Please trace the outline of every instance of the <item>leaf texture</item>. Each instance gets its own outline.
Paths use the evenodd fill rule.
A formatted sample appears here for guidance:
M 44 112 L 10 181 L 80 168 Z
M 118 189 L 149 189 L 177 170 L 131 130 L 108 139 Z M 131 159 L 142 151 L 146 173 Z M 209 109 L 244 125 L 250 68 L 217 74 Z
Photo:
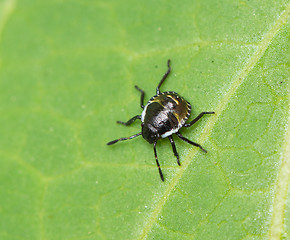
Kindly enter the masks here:
M 213 1 L 209 0 L 153 1 L 79 1 L 1 0 L 0 6 L 0 238 L 5 240 L 20 239 L 72 240 L 87 239 L 223 239 L 289 239 L 289 142 L 290 6 L 290 1 Z M 155 163 L 153 147 L 141 137 L 111 146 L 105 144 L 111 140 L 139 133 L 141 128 L 139 120 L 130 127 L 114 124 L 118 120 L 125 121 L 142 112 L 140 106 L 140 93 L 134 88 L 134 84 L 145 90 L 145 101 L 155 94 L 155 89 L 166 70 L 167 58 L 172 60 L 172 72 L 161 87 L 161 91 L 176 91 L 192 104 L 192 119 L 203 111 L 216 111 L 215 115 L 205 116 L 191 128 L 181 130 L 182 134 L 209 150 L 206 154 L 174 137 L 182 166 L 177 165 L 169 140 L 163 139 L 157 143 L 158 156 L 166 181 L 161 183 Z

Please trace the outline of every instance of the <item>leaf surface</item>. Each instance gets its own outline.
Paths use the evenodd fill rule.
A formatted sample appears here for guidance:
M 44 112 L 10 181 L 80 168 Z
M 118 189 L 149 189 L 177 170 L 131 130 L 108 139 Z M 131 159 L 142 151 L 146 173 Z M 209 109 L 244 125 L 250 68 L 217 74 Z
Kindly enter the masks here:
M 289 232 L 289 121 L 290 27 L 290 2 L 285 0 L 271 1 L 188 1 L 95 1 L 31 1 L 1 0 L 0 5 L 0 190 L 0 239 L 45 239 L 49 240 L 116 239 L 289 239 Z M 181 166 L 177 165 L 169 140 L 163 139 L 157 143 L 158 156 L 166 181 L 161 183 L 155 162 L 153 148 L 142 137 L 110 146 L 105 143 L 117 138 L 130 136 L 141 131 L 140 121 L 129 127 L 115 124 L 116 120 L 126 121 L 142 112 L 140 106 L 140 93 L 134 89 L 134 84 L 145 90 L 146 101 L 155 94 L 155 89 L 166 70 L 166 61 L 170 58 L 172 62 L 172 71 L 160 91 L 176 91 L 192 104 L 192 119 L 203 111 L 215 111 L 216 115 L 207 115 L 190 128 L 180 130 L 184 136 L 200 144 L 208 150 L 207 154 L 175 137 L 176 146 L 180 156 Z

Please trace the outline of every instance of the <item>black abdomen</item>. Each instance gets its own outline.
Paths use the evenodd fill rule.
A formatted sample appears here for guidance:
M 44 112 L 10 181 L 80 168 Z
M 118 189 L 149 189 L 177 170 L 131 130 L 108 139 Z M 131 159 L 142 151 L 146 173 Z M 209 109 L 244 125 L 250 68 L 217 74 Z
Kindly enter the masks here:
M 165 134 L 166 136 L 170 135 L 175 132 L 181 127 L 183 126 L 185 122 L 188 118 L 190 114 L 191 108 L 189 103 L 183 98 L 176 93 L 172 92 L 164 92 L 151 98 L 145 107 L 142 116 L 142 135 L 148 142 L 153 143 L 157 139 L 161 138 Z
M 172 110 L 166 109 L 163 106 L 156 102 L 152 102 L 154 103 L 149 104 L 147 108 L 147 113 L 145 117 L 144 124 L 150 124 L 158 131 L 159 135 L 161 135 L 168 131 L 169 131 L 174 128 L 177 128 L 179 123 L 177 119 L 174 115 Z

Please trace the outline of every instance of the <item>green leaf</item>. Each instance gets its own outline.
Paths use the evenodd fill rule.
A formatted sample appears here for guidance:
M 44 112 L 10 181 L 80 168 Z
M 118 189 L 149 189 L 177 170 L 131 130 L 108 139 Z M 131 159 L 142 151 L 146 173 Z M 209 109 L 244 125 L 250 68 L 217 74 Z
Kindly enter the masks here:
M 182 0 L 178 1 L 79 1 L 1 0 L 0 6 L 0 239 L 44 239 L 48 240 L 111 239 L 290 239 L 289 220 L 289 121 L 290 27 L 290 2 L 285 0 L 269 1 L 199 1 Z M 183 135 L 208 149 L 208 154 L 174 137 L 182 166 L 177 165 L 168 139 L 158 141 L 157 150 L 159 159 L 165 178 L 165 183 L 160 180 L 154 157 L 153 147 L 141 137 L 110 146 L 105 145 L 109 141 L 141 132 L 140 121 L 129 127 L 115 124 L 116 120 L 125 121 L 142 112 L 140 105 L 140 92 L 133 88 L 135 84 L 146 91 L 146 101 L 155 94 L 155 89 L 166 70 L 166 61 L 172 59 L 172 72 L 162 87 L 162 91 L 176 91 L 193 105 L 191 120 L 202 111 L 216 111 L 215 115 L 206 115 L 191 128 L 181 130 Z

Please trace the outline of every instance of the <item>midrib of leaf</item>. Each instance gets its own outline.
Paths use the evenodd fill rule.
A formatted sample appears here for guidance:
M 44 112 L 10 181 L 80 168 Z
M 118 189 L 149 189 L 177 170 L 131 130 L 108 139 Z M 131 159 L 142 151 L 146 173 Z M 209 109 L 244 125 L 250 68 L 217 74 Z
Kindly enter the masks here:
M 202 143 L 209 137 L 210 133 L 218 119 L 220 115 L 226 108 L 227 104 L 231 98 L 235 93 L 245 78 L 253 68 L 263 55 L 266 50 L 273 39 L 284 24 L 286 23 L 290 13 L 290 3 L 285 10 L 281 14 L 271 29 L 267 33 L 262 41 L 257 45 L 257 49 L 250 60 L 240 72 L 240 73 L 233 81 L 227 93 L 218 106 L 215 111 L 216 114 L 209 119 L 207 124 L 203 132 L 197 142 Z M 174 188 L 183 175 L 197 151 L 194 147 L 187 155 L 184 159 L 183 163 L 169 184 L 165 191 L 163 195 L 160 199 L 155 208 L 144 227 L 138 239 L 146 239 L 147 236 L 166 202 L 166 201 Z M 275 219 L 276 227 L 275 229 L 271 229 L 270 231 L 282 230 L 283 224 L 283 220 L 281 217 L 282 214 L 278 214 L 279 219 Z M 281 188 L 277 188 L 276 197 L 285 194 L 285 187 Z M 288 167 L 287 164 L 283 164 L 280 173 L 282 173 L 286 171 Z M 286 198 L 282 198 L 284 199 L 279 199 L 280 205 L 285 205 Z M 274 204 L 273 212 L 277 211 L 279 212 L 283 211 L 283 208 L 276 209 Z M 283 203 L 280 201 L 284 201 Z
M 281 235 L 283 230 L 283 220 L 285 216 L 285 211 L 287 195 L 287 191 L 289 183 L 290 171 L 290 150 L 289 146 L 290 140 L 290 120 L 289 118 L 287 129 L 287 133 L 285 137 L 284 146 L 284 153 L 282 156 L 282 165 L 279 173 L 278 176 L 276 187 L 276 192 L 274 201 L 272 221 L 271 224 L 270 232 L 269 233 L 270 239 L 277 240 L 281 239 Z

